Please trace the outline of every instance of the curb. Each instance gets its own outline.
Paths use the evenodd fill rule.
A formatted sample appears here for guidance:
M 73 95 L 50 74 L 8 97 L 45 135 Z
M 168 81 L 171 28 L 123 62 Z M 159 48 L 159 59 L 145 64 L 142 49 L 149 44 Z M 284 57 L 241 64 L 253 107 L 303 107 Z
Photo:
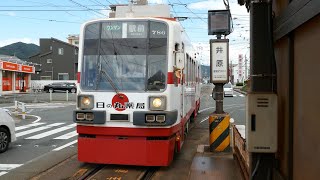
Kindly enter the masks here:
M 242 91 L 238 89 L 232 89 L 235 91 L 244 95 L 247 95 L 247 92 Z
M 7 180 L 5 179 L 12 180 L 10 179 L 21 180 L 30 179 L 40 174 L 45 172 L 55 166 L 61 163 L 77 154 L 77 148 L 73 149 L 72 149 L 60 151 L 51 151 L 37 158 L 32 160 L 21 166 L 10 171 L 6 174 L 0 177 L 2 178 L 1 179 Z

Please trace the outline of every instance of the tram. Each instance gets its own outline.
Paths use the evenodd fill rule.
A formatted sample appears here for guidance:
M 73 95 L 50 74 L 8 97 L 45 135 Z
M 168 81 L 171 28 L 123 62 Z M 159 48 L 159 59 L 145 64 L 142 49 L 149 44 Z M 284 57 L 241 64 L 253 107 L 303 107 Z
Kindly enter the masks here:
M 168 166 L 172 161 L 175 153 L 180 151 L 189 129 L 189 123 L 193 121 L 197 114 L 200 104 L 200 65 L 190 42 L 185 32 L 179 22 L 172 18 L 151 18 L 116 18 L 93 20 L 82 25 L 81 29 L 79 49 L 77 107 L 73 114 L 73 121 L 77 123 L 78 141 L 78 161 L 93 163 L 130 165 L 149 166 Z

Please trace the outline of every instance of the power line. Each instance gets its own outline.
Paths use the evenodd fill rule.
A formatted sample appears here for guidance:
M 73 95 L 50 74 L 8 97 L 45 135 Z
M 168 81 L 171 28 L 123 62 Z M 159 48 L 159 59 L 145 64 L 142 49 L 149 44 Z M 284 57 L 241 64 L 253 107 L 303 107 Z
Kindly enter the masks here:
M 28 10 L 24 9 L 0 9 L 0 11 L 24 11 L 29 12 L 27 11 L 34 12 L 32 11 L 36 12 L 45 11 L 52 11 L 50 12 L 58 11 L 56 12 L 61 11 L 91 11 L 87 9 L 63 9 L 65 10 L 59 9 L 26 9 Z M 94 10 L 112 10 L 110 9 L 91 9 Z
M 98 11 L 92 9 L 79 3 L 74 1 L 75 0 L 68 0 L 71 2 L 79 6 L 94 12 L 101 15 L 105 17 L 105 15 Z
M 201 17 L 196 14 L 189 8 L 188 7 L 187 5 L 183 6 L 196 16 L 200 18 L 203 22 L 207 24 L 207 21 L 206 21 Z M 178 0 L 181 4 L 183 3 L 179 0 Z
M 4 16 L 18 18 L 28 19 L 37 20 L 47 21 L 54 22 L 66 23 L 81 24 L 81 22 L 69 21 L 57 20 L 53 19 L 49 19 L 35 18 L 28 17 L 18 16 L 14 16 L 2 14 L 0 14 L 0 16 Z

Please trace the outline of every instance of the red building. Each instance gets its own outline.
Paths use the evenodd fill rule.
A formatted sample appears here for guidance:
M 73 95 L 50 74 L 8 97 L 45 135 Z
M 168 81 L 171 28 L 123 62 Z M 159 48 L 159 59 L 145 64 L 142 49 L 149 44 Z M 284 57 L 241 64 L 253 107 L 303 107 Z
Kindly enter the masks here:
M 27 65 L 27 63 L 26 62 L 21 60 L 16 57 L 8 56 L 4 55 L 0 55 L 0 94 L 4 93 L 8 93 L 13 92 L 11 93 L 20 92 L 25 92 L 29 91 L 30 86 L 31 82 L 31 74 L 35 74 L 35 70 L 34 66 Z

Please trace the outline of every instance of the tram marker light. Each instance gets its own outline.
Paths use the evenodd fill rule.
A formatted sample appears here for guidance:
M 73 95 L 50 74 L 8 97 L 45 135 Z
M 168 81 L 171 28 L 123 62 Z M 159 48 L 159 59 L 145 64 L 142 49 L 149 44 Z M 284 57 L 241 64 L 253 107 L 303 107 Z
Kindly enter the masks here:
M 77 120 L 84 120 L 85 118 L 85 114 L 83 113 L 77 113 Z
M 86 113 L 86 120 L 91 121 L 94 119 L 94 114 L 92 113 Z
M 156 117 L 156 121 L 160 123 L 164 123 L 166 119 L 165 116 L 166 115 L 157 115 Z
M 146 122 L 150 122 L 148 123 L 152 122 L 155 122 L 155 115 L 146 115 Z

